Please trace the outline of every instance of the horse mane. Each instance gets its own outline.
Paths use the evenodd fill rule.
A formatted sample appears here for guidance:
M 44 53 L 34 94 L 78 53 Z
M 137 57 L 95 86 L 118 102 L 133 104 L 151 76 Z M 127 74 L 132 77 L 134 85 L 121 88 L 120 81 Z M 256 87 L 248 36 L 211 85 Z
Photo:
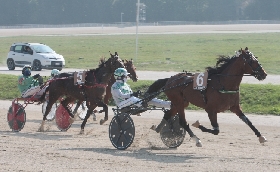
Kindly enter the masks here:
M 236 56 L 228 57 L 230 56 L 220 55 L 219 56 L 217 59 L 216 66 L 214 67 L 210 67 L 210 66 L 205 68 L 208 72 L 208 74 L 209 76 L 213 74 L 218 74 L 222 72 L 229 64 L 231 64 L 232 61 L 236 59 Z
M 89 71 L 93 73 L 94 72 L 98 72 L 100 68 L 104 67 L 104 66 L 106 62 L 106 58 L 105 57 L 101 57 L 99 61 L 99 64 L 97 68 L 95 69 L 90 69 Z

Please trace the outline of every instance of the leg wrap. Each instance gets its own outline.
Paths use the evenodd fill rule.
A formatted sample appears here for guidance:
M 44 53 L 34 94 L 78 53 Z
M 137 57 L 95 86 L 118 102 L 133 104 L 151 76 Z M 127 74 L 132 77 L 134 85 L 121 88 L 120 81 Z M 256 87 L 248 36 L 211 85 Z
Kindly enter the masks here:
M 242 121 L 246 123 L 254 132 L 257 137 L 260 137 L 261 136 L 260 132 L 256 129 L 249 119 L 243 114 L 238 117 L 241 119 L 242 119 Z
M 207 132 L 212 134 L 217 135 L 219 134 L 219 128 L 215 128 L 211 129 L 206 128 L 203 126 L 201 124 L 198 128 L 203 132 Z

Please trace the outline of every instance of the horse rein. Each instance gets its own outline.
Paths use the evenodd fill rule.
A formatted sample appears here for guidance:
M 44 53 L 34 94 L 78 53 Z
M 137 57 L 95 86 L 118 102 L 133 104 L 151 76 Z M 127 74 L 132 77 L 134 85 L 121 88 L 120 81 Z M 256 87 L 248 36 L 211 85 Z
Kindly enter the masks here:
M 249 56 L 250 54 L 250 58 L 251 57 L 249 62 L 244 56 L 244 54 L 242 54 L 242 59 L 244 60 L 244 64 L 245 66 L 245 62 L 250 66 L 254 74 L 250 74 L 234 75 L 229 75 L 219 74 L 215 74 L 215 75 L 228 77 L 229 76 L 251 76 L 258 77 L 256 76 L 262 68 L 261 66 L 255 57 L 250 53 Z M 232 94 L 239 93 L 239 89 L 237 90 L 225 90 L 221 83 L 220 82 L 220 77 L 218 81 L 218 82 L 221 86 L 223 89 L 221 90 L 217 90 L 221 93 L 227 93 Z M 258 67 L 254 70 L 252 66 L 252 62 L 253 60 L 251 58 L 255 58 L 255 59 L 258 63 Z M 211 88 L 215 90 L 212 86 Z

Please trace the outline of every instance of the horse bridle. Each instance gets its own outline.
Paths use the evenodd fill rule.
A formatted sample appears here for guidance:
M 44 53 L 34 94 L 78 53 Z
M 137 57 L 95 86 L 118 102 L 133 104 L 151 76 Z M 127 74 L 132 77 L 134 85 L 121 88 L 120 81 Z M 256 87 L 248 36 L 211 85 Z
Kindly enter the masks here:
M 253 76 L 256 78 L 259 76 L 262 69 L 262 67 L 258 60 L 253 55 L 251 52 L 246 52 L 247 56 L 248 54 L 250 58 L 248 59 L 246 58 L 244 54 L 242 54 L 242 57 L 245 62 L 250 66 L 253 72 Z M 257 61 L 258 66 L 257 66 L 255 70 L 252 65 L 253 59 L 253 57 L 255 61 Z M 244 64 L 245 66 L 245 63 Z
M 244 66 L 247 63 L 251 68 L 253 72 L 253 76 L 256 78 L 258 78 L 258 76 L 259 76 L 262 69 L 262 67 L 260 63 L 258 61 L 253 55 L 253 54 L 248 51 L 247 50 L 246 55 L 248 55 L 250 57 L 248 60 L 245 55 L 242 52 L 242 58 L 244 61 Z M 221 83 L 220 82 L 220 77 L 218 81 L 218 82 L 222 87 L 222 89 L 221 90 L 217 90 L 221 93 L 228 93 L 232 94 L 239 93 L 239 89 L 237 90 L 225 90 Z M 256 69 L 253 68 L 252 64 L 253 60 L 252 57 L 253 58 L 257 61 L 258 65 Z M 217 74 L 215 75 L 224 76 L 241 76 L 239 75 L 227 75 Z M 251 74 L 247 75 L 242 74 L 244 75 L 242 76 L 252 76 Z M 213 86 L 212 89 L 214 89 Z
M 119 58 L 118 56 L 113 56 L 113 58 L 117 58 L 113 60 L 115 61 L 111 61 L 112 66 L 111 70 L 112 69 L 114 70 L 112 71 L 113 73 L 116 67 L 116 63 L 119 62 L 121 65 L 122 63 L 122 68 L 126 68 L 125 67 L 123 63 Z

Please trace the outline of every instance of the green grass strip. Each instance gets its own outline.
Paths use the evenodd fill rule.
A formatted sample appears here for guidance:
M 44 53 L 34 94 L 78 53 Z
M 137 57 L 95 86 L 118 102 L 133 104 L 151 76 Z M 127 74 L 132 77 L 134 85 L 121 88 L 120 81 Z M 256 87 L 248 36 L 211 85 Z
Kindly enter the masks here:
M 244 113 L 252 113 L 266 115 L 268 114 L 280 116 L 280 87 L 277 85 L 266 84 L 262 85 L 256 84 L 241 84 L 240 91 L 240 96 L 242 109 Z M 20 97 L 20 94 L 17 88 L 17 76 L 11 75 L 0 74 L 1 79 L 0 82 L 0 100 L 11 100 L 17 97 Z M 153 82 L 154 81 L 146 81 L 140 80 L 136 82 L 129 81 L 128 82 L 131 86 L 132 90 L 136 91 L 140 90 L 144 93 Z M 192 105 L 191 105 L 186 109 L 195 110 L 202 110 Z M 163 92 L 157 97 L 163 99 L 167 99 Z M 115 105 L 112 100 L 109 105 Z

